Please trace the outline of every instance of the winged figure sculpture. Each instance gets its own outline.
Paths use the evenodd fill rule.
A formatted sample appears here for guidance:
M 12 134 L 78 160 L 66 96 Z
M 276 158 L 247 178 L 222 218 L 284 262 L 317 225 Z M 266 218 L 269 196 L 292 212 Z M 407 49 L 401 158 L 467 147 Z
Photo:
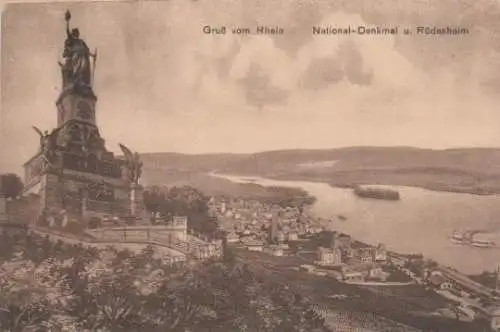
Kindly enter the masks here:
M 142 166 L 143 164 L 138 153 L 134 153 L 128 148 L 124 144 L 119 144 L 120 148 L 125 156 L 126 163 L 126 167 L 128 171 L 128 175 L 127 176 L 130 181 L 136 184 L 138 183 L 139 179 L 142 174 Z
M 43 132 L 40 129 L 35 126 L 31 126 L 40 137 L 40 149 L 43 153 L 43 157 L 48 165 L 52 165 L 53 154 L 56 143 L 56 138 L 57 138 L 56 134 L 59 129 L 55 129 L 49 134 L 48 130 Z
M 120 144 L 119 145 L 120 148 L 124 154 L 126 160 L 129 161 L 133 160 L 133 155 L 132 151 L 125 146 L 126 145 Z
M 48 132 L 46 130 L 45 133 L 41 133 L 43 132 L 38 128 L 36 126 L 32 126 L 32 127 L 35 131 L 40 137 L 40 149 L 43 150 L 45 145 L 47 141 L 48 136 Z

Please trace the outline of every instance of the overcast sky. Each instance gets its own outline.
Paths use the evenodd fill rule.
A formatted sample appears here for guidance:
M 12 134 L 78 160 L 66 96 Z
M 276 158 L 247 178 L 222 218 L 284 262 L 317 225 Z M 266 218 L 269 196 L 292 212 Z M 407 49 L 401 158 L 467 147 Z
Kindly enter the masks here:
M 0 172 L 15 170 L 37 150 L 38 139 L 31 125 L 47 130 L 56 124 L 55 102 L 61 86 L 58 64 L 65 36 L 64 12 L 68 7 L 72 12 L 72 25 L 77 27 L 91 49 L 98 48 L 95 89 L 98 98 L 97 111 L 98 124 L 110 150 L 119 151 L 117 144 L 121 142 L 140 152 L 250 152 L 275 149 L 310 148 L 327 148 L 356 145 L 405 145 L 430 148 L 500 145 L 500 37 L 500 9 L 497 1 L 478 0 L 460 1 L 455 0 L 305 1 L 277 0 L 256 1 L 234 0 L 173 0 L 100 3 L 60 4 L 16 4 L 4 8 L 2 23 L 2 106 L 0 134 Z M 312 25 L 397 25 L 401 27 L 424 25 L 467 27 L 470 31 L 469 36 L 383 36 L 312 36 Z M 253 28 L 258 24 L 282 27 L 286 32 L 280 37 L 255 36 L 209 36 L 202 33 L 203 25 Z

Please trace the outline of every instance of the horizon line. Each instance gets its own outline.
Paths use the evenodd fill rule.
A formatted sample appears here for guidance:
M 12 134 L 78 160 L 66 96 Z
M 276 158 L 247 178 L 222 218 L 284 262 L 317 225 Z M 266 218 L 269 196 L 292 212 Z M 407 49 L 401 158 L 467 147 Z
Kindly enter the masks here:
M 410 149 L 415 150 L 438 151 L 468 150 L 500 150 L 500 146 L 462 146 L 443 148 L 428 148 L 415 146 L 395 145 L 379 145 L 381 146 L 373 145 L 350 145 L 346 146 L 343 146 L 327 148 L 288 148 L 264 150 L 257 150 L 250 152 L 220 151 L 202 152 L 199 153 L 191 152 L 167 151 L 139 152 L 140 155 L 170 154 L 175 155 L 189 155 L 193 156 L 200 155 L 220 155 L 224 154 L 241 155 L 248 155 L 265 153 L 280 152 L 319 151 L 345 150 L 352 149 Z M 115 154 L 118 156 L 122 154 Z

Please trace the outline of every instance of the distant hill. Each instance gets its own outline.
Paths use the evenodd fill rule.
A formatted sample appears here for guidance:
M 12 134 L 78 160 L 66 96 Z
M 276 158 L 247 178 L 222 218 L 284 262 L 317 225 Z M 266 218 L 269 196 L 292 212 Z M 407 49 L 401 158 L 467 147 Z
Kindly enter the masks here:
M 145 164 L 145 168 L 149 169 L 166 171 L 201 172 L 211 171 L 231 162 L 237 162 L 246 158 L 248 158 L 249 154 L 232 154 L 228 153 L 214 154 L 203 154 L 197 155 L 174 153 L 149 153 L 145 154 L 141 154 L 141 158 Z
M 263 175 L 272 172 L 304 171 L 315 167 L 306 167 L 302 164 L 310 164 L 314 162 L 337 161 L 328 168 L 337 171 L 346 171 L 364 169 L 406 169 L 410 168 L 431 169 L 447 169 L 451 171 L 482 174 L 500 174 L 500 149 L 475 148 L 440 150 L 421 149 L 406 147 L 354 147 L 323 150 L 283 150 L 262 152 L 251 154 L 209 154 L 193 155 L 173 153 L 152 153 L 141 155 L 145 164 L 145 168 L 165 171 L 202 172 L 217 170 L 223 172 L 258 175 Z
M 322 181 L 341 186 L 348 186 L 359 183 L 372 183 L 419 186 L 437 190 L 458 191 L 481 193 L 500 192 L 500 149 L 488 148 L 474 148 L 435 150 L 406 147 L 352 147 L 346 148 L 319 150 L 285 150 L 261 152 L 252 154 L 220 154 L 190 155 L 167 153 L 144 154 L 143 158 L 145 165 L 145 175 L 154 175 L 153 178 L 176 179 L 180 180 L 197 176 L 201 173 L 216 171 L 223 173 L 243 175 L 256 175 L 281 179 Z
M 300 150 L 264 152 L 250 156 L 245 160 L 236 161 L 226 166 L 226 170 L 254 173 L 277 171 L 303 170 L 302 163 L 330 161 L 338 161 L 329 168 L 336 170 L 373 169 L 430 168 L 444 168 L 483 173 L 498 173 L 500 164 L 500 149 L 469 149 L 433 150 L 410 148 L 381 148 L 365 147 L 363 148 L 349 148 L 325 150 Z

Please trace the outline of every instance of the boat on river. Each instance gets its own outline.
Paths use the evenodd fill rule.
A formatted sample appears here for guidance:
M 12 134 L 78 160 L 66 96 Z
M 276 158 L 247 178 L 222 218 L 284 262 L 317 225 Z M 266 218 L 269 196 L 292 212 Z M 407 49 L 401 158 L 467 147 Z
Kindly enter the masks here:
M 477 230 L 467 230 L 465 231 L 454 231 L 450 238 L 450 241 L 455 244 L 471 246 L 479 248 L 492 248 L 497 247 L 496 242 L 491 238 L 491 234 Z
M 493 234 L 489 233 L 485 233 L 479 232 L 475 234 L 474 234 L 472 238 L 471 245 L 478 248 L 492 248 L 497 247 L 497 245 L 495 241 L 494 242 Z
M 479 248 L 492 248 L 496 247 L 496 243 L 494 241 L 484 240 L 474 240 L 471 242 L 472 246 Z
M 450 241 L 455 244 L 462 245 L 468 245 L 471 243 L 472 239 L 471 231 L 454 231 L 450 238 Z

